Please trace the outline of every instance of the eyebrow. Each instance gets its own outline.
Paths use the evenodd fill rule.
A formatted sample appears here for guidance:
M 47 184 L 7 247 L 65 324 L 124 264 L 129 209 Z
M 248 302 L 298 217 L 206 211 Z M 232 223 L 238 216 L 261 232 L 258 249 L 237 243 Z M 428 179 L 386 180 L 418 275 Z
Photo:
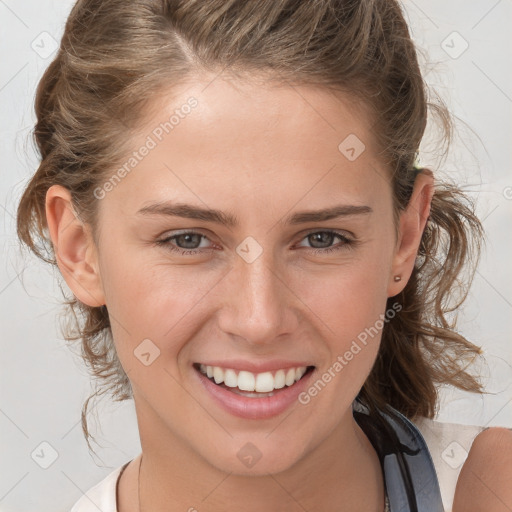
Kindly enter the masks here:
M 236 227 L 239 223 L 237 217 L 232 214 L 213 209 L 197 207 L 189 204 L 166 201 L 150 204 L 138 210 L 137 215 L 148 215 L 171 216 L 193 219 L 216 223 L 230 227 Z M 371 214 L 373 211 L 371 207 L 362 205 L 337 205 L 323 209 L 302 211 L 294 213 L 284 218 L 283 223 L 293 225 L 311 222 L 319 222 L 326 221 L 342 217 Z

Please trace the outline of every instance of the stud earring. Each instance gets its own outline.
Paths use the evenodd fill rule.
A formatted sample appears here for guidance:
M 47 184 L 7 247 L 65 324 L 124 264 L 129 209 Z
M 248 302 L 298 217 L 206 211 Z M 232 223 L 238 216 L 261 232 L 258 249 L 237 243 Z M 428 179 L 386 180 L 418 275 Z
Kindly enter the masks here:
M 401 276 L 397 275 L 395 276 L 394 277 L 394 281 L 397 282 L 401 280 Z

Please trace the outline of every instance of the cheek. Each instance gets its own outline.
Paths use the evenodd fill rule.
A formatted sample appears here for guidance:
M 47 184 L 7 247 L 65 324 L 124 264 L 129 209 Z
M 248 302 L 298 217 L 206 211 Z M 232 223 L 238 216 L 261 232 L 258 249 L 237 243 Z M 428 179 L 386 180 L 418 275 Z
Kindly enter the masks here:
M 373 366 L 379 350 L 386 304 L 386 280 L 382 278 L 379 264 L 362 263 L 349 265 L 336 271 L 314 279 L 309 276 L 301 281 L 300 295 L 310 310 L 308 319 L 318 329 L 318 345 L 324 344 L 326 349 L 317 378 L 298 400 L 303 404 L 312 403 L 316 414 L 329 418 L 323 425 L 327 428 L 334 428 L 339 418 L 333 411 L 341 411 L 347 409 L 365 382 Z
M 335 383 L 330 389 L 335 402 L 339 396 L 350 396 L 358 391 L 363 384 L 373 365 L 379 349 L 387 302 L 388 266 L 390 258 L 377 258 L 378 254 L 386 254 L 384 251 L 366 251 L 359 259 L 354 258 L 351 262 L 323 274 L 314 276 L 306 274 L 301 278 L 297 294 L 311 311 L 308 317 L 318 328 L 319 336 L 325 340 L 328 356 L 321 371 L 324 377 Z
M 378 259 L 371 260 L 365 257 L 358 261 L 354 260 L 344 265 L 319 273 L 301 275 L 294 288 L 297 294 L 312 311 L 325 325 L 325 331 L 329 337 L 336 337 L 341 334 L 341 339 L 346 340 L 347 336 L 356 336 L 362 330 L 374 324 L 386 307 L 388 278 L 389 270 L 386 263 Z
M 181 348 L 179 340 L 185 340 L 193 335 L 189 332 L 197 323 L 197 316 L 203 297 L 214 287 L 219 278 L 218 272 L 201 270 L 196 266 L 190 265 L 176 266 L 158 259 L 149 259 L 146 252 L 137 249 L 120 251 L 112 244 L 109 252 L 109 247 L 105 247 L 102 269 L 102 279 L 114 338 L 121 360 L 126 353 L 125 360 L 132 355 L 135 348 L 145 339 L 151 340 L 160 348 L 174 356 Z

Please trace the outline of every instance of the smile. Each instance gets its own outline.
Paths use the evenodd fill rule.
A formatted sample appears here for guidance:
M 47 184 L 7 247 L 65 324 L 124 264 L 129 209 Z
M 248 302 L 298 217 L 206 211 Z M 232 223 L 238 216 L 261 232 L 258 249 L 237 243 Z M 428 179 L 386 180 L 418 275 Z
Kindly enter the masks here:
M 254 373 L 249 371 L 195 363 L 194 367 L 203 385 L 217 404 L 235 416 L 251 419 L 264 419 L 281 413 L 297 400 L 298 395 L 307 384 L 315 368 L 314 366 L 304 366 Z
M 255 373 L 247 371 L 239 371 L 229 368 L 225 369 L 218 366 L 212 366 L 200 364 L 199 368 L 201 372 L 217 384 L 223 384 L 227 387 L 232 388 L 237 388 L 241 391 L 253 392 L 252 394 L 268 393 L 286 386 L 290 386 L 302 378 L 309 368 L 305 366 L 296 368 L 280 369 L 274 372 Z

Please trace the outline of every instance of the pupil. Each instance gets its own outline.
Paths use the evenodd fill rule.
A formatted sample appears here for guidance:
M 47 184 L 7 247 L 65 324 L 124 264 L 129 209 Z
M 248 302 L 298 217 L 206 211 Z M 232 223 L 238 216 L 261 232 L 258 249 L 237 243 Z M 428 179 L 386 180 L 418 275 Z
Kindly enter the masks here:
M 329 245 L 328 241 L 329 242 L 333 235 L 329 233 L 325 232 L 319 232 L 321 233 L 316 233 L 312 235 L 311 235 L 315 241 L 319 241 L 321 242 L 323 237 L 327 237 L 327 241 L 324 240 L 324 243 L 328 243 L 326 244 Z
M 193 234 L 182 234 L 184 235 L 180 235 L 180 239 L 187 239 L 187 241 L 185 241 L 185 245 L 188 243 L 190 243 L 190 238 L 192 237 L 196 237 L 199 235 Z M 197 247 L 192 247 L 186 246 L 185 248 L 189 249 L 193 249 Z M 192 245 L 194 245 L 193 242 Z M 197 243 L 197 240 L 196 241 Z

